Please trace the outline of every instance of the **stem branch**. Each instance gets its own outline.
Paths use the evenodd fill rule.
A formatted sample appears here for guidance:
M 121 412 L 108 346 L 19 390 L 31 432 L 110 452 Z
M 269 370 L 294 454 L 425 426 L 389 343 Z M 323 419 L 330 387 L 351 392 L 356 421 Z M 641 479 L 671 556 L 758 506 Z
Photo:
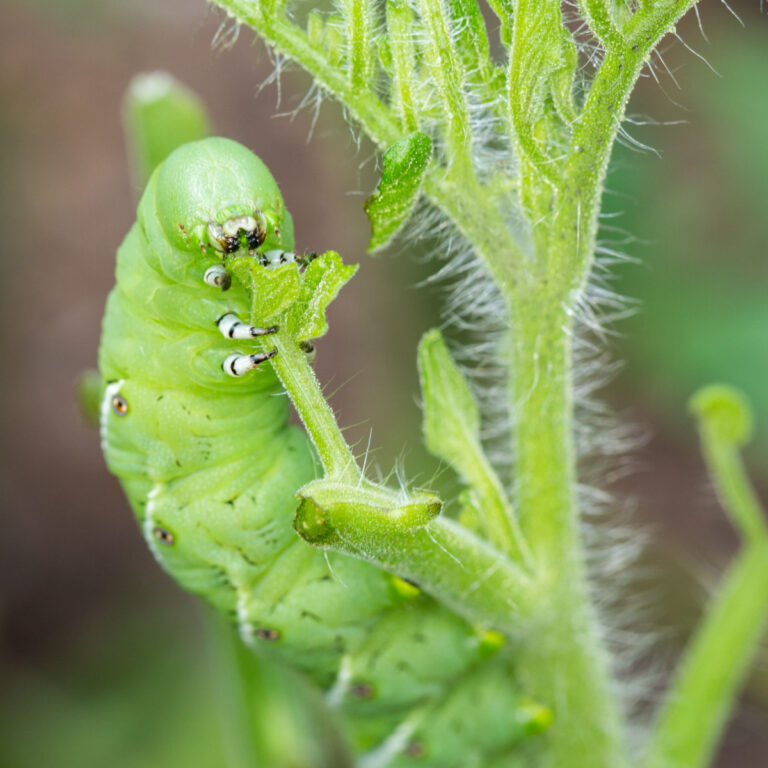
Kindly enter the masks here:
M 414 504 L 398 509 L 377 508 L 364 502 L 368 496 L 375 497 L 361 488 L 350 500 L 344 500 L 344 489 L 329 488 L 324 481 L 315 481 L 299 491 L 305 501 L 299 508 L 295 528 L 309 543 L 367 561 L 409 580 L 468 620 L 512 635 L 519 634 L 523 628 L 522 621 L 530 612 L 533 583 L 523 570 L 485 542 L 452 521 L 441 518 L 425 521 L 423 505 Z

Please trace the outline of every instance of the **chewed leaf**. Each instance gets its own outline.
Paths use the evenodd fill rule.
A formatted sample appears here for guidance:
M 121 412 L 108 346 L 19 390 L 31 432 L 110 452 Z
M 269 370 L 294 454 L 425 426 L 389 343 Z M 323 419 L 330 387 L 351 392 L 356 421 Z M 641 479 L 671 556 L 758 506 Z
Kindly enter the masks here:
M 258 259 L 249 256 L 232 258 L 228 263 L 229 268 L 234 276 L 246 289 L 251 296 L 251 308 L 250 322 L 258 326 L 277 325 L 298 342 L 311 340 L 324 335 L 328 328 L 325 312 L 343 286 L 356 273 L 357 265 L 344 265 L 338 253 L 329 251 L 314 259 L 302 270 L 299 263 L 294 260 L 276 267 L 266 266 Z
M 446 461 L 461 474 L 467 452 L 479 438 L 479 414 L 477 405 L 466 381 L 457 368 L 450 355 L 439 330 L 433 329 L 424 335 L 419 346 L 419 368 L 424 406 L 424 429 L 426 445 L 430 453 Z
M 307 267 L 302 276 L 300 292 L 297 299 L 290 312 L 289 321 L 289 330 L 298 342 L 317 338 L 325 334 L 328 328 L 326 317 L 327 308 L 337 295 L 344 284 L 350 280 L 357 270 L 358 265 L 344 265 L 338 253 L 329 251 L 314 259 Z
M 299 272 L 296 264 L 290 263 L 274 268 L 265 268 L 258 260 L 250 257 L 232 259 L 230 267 L 235 276 L 248 288 L 252 296 L 252 322 L 257 325 L 268 325 L 276 321 L 299 299 L 301 284 Z
M 384 154 L 382 175 L 376 191 L 366 202 L 364 207 L 372 225 L 372 235 L 369 244 L 369 251 L 376 251 L 387 244 L 406 220 L 418 195 L 423 178 L 431 158 L 432 146 L 430 138 L 425 133 L 415 132 L 391 146 Z

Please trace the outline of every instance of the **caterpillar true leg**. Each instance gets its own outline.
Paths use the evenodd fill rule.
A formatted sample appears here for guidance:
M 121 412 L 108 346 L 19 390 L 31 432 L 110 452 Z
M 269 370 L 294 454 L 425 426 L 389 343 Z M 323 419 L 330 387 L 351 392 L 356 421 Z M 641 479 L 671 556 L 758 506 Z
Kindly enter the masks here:
M 234 313 L 227 313 L 217 320 L 216 324 L 223 336 L 232 339 L 248 339 L 271 334 L 278 332 L 278 326 L 272 326 L 268 328 L 257 328 L 244 323 Z
M 249 355 L 240 355 L 236 354 L 228 356 L 225 360 L 222 366 L 223 370 L 228 374 L 234 377 L 239 377 L 252 370 L 262 363 L 272 358 L 278 353 L 274 350 L 268 353 L 257 353 Z
M 270 249 L 261 254 L 260 259 L 262 265 L 266 267 L 277 267 L 283 264 L 290 263 L 298 263 L 299 257 L 294 252 L 281 250 L 282 249 Z
M 227 270 L 221 265 L 215 265 L 208 268 L 205 273 L 203 279 L 205 283 L 213 287 L 217 287 L 224 291 L 228 290 L 231 285 L 231 276 Z
M 316 252 L 311 252 L 307 254 L 298 254 L 294 252 L 277 249 L 272 249 L 266 251 L 260 255 L 260 261 L 263 266 L 273 268 L 280 266 L 287 263 L 293 263 L 298 264 L 302 271 L 314 260 L 319 256 Z
M 316 349 L 313 343 L 307 341 L 303 341 L 299 344 L 301 351 L 305 353 L 310 363 L 313 362 L 316 356 Z

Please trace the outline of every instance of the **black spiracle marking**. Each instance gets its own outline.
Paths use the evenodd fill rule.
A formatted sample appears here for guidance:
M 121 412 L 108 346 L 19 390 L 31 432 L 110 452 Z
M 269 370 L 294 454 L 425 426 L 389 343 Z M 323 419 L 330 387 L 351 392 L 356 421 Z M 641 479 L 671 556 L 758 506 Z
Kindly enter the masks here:
M 167 546 L 173 546 L 175 543 L 175 536 L 169 531 L 157 525 L 153 530 L 153 534 L 159 542 Z
M 407 756 L 415 758 L 421 758 L 425 756 L 426 752 L 425 746 L 422 742 L 414 740 L 409 743 L 405 749 L 404 752 Z
M 127 415 L 129 408 L 127 401 L 123 396 L 118 393 L 112 396 L 111 403 L 113 411 L 120 417 Z
M 369 683 L 365 682 L 357 682 L 352 685 L 349 690 L 350 695 L 355 698 L 365 700 L 373 698 L 374 694 L 373 686 Z

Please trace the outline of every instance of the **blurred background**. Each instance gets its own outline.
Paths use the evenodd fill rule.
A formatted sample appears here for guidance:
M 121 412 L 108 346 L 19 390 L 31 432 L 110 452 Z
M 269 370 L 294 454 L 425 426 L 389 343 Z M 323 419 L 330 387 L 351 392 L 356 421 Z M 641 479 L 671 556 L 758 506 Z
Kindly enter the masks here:
M 361 205 L 376 183 L 373 152 L 364 142 L 359 151 L 336 106 L 324 105 L 310 142 L 311 112 L 275 118 L 295 108 L 310 82 L 298 71 L 283 74 L 281 105 L 273 85 L 256 92 L 273 69 L 264 50 L 247 29 L 223 45 L 211 45 L 223 18 L 199 0 L 3 0 L 0 33 L 0 227 L 4 244 L 0 270 L 0 392 L 0 765 L 9 768 L 79 766 L 212 768 L 223 765 L 228 743 L 221 670 L 201 608 L 160 572 L 139 535 L 122 493 L 103 465 L 97 432 L 83 424 L 72 389 L 80 371 L 95 365 L 103 302 L 113 282 L 114 251 L 134 219 L 136 193 L 130 180 L 121 125 L 121 99 L 133 74 L 165 68 L 204 97 L 218 132 L 247 144 L 268 162 L 294 215 L 299 249 L 334 249 L 363 268 L 332 309 L 330 334 L 318 346 L 317 373 L 331 392 L 340 420 L 364 446 L 372 429 L 375 459 L 385 471 L 401 460 L 409 476 L 427 485 L 436 470 L 420 442 L 415 350 L 420 335 L 439 320 L 440 290 L 415 287 L 436 268 L 405 255 L 365 256 L 368 227 Z M 703 599 L 735 549 L 736 540 L 711 494 L 686 409 L 687 398 L 700 385 L 720 379 L 743 388 L 755 406 L 758 436 L 746 454 L 754 481 L 768 499 L 768 21 L 756 1 L 730 3 L 744 27 L 718 2 L 706 0 L 700 9 L 709 44 L 703 40 L 692 15 L 677 31 L 706 57 L 719 76 L 676 41 L 667 44 L 657 78 L 644 77 L 629 110 L 669 125 L 629 125 L 631 135 L 658 150 L 658 154 L 619 148 L 610 174 L 606 210 L 620 214 L 613 222 L 638 238 L 621 247 L 638 261 L 615 268 L 615 288 L 640 302 L 634 316 L 618 324 L 611 345 L 625 367 L 603 395 L 625 420 L 642 426 L 650 437 L 632 452 L 633 470 L 613 487 L 619 496 L 633 499 L 633 523 L 654 535 L 642 565 L 654 587 L 659 659 L 672 659 L 699 615 Z M 719 768 L 747 768 L 768 764 L 768 660 L 759 662 L 719 758 Z M 274 739 L 291 740 L 291 703 L 286 693 L 273 723 Z

